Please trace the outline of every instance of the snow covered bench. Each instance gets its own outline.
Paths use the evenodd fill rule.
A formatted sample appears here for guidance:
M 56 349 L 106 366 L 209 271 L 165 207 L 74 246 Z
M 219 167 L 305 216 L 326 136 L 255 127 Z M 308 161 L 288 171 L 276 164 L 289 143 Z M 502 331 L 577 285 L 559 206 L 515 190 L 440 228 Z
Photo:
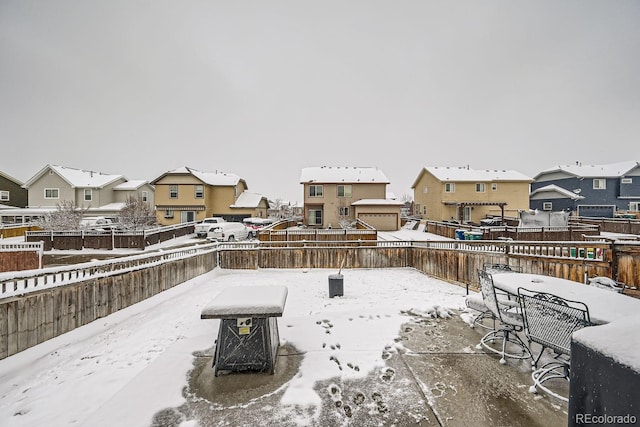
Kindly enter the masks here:
M 286 286 L 243 286 L 225 289 L 212 300 L 201 312 L 201 319 L 221 319 L 217 338 L 213 364 L 215 377 L 220 372 L 257 371 L 274 373 L 279 342 L 279 336 L 276 318 L 282 316 L 288 292 Z

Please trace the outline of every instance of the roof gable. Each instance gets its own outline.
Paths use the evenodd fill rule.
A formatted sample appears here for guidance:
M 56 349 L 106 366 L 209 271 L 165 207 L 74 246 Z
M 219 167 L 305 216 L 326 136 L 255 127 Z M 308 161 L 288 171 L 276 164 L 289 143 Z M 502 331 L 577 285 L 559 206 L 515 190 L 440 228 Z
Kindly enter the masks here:
M 24 184 L 24 183 L 17 179 L 1 171 L 0 172 L 0 176 L 6 179 L 6 180 L 10 181 L 19 186 L 23 186 Z
M 55 165 L 48 164 L 25 184 L 24 187 L 28 188 L 45 174 L 51 171 L 59 176 L 73 188 L 102 188 L 120 179 L 127 180 L 123 175 L 109 174 L 105 174 L 100 172 L 90 171 Z
M 212 186 L 236 186 L 240 181 L 244 181 L 237 175 L 229 173 L 214 171 L 216 172 L 203 172 L 193 168 L 187 167 L 182 167 L 165 173 L 151 182 L 155 184 L 163 178 L 170 175 L 192 175 L 203 183 Z
M 578 162 L 577 164 L 571 165 L 559 165 L 543 171 L 538 174 L 534 179 L 538 180 L 542 176 L 555 173 L 560 173 L 569 176 L 592 178 L 611 178 L 620 177 L 630 172 L 634 169 L 639 167 L 640 165 L 637 161 L 627 161 L 618 163 L 595 165 L 584 165 Z

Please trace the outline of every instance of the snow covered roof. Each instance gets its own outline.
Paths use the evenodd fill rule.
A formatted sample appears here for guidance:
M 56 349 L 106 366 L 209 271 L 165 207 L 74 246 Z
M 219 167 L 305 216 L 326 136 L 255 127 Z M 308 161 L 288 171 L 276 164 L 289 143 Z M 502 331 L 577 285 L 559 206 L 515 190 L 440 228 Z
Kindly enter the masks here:
M 120 179 L 126 179 L 123 175 L 109 174 L 105 174 L 100 172 L 90 171 L 49 164 L 28 181 L 23 187 L 28 188 L 43 175 L 48 171 L 52 171 L 58 175 L 69 184 L 72 188 L 102 188 Z
M 303 168 L 301 174 L 300 183 L 311 183 L 315 182 L 320 183 L 381 183 L 388 184 L 389 180 L 381 170 L 375 167 L 343 167 L 324 166 L 320 167 L 313 167 Z
M 260 194 L 244 191 L 238 198 L 235 203 L 230 208 L 257 208 L 262 200 L 267 198 Z
M 556 172 L 563 172 L 569 175 L 580 177 L 597 177 L 601 178 L 612 177 L 619 177 L 623 176 L 635 168 L 640 166 L 640 163 L 636 161 L 626 161 L 617 163 L 598 165 L 584 165 L 578 162 L 573 165 L 558 165 L 539 173 L 535 178 L 537 180 L 540 176 Z
M 89 212 L 107 212 L 118 211 L 122 210 L 125 206 L 125 202 L 116 202 L 108 204 L 97 207 L 93 207 L 88 209 Z
M 142 180 L 132 180 L 119 184 L 112 189 L 122 191 L 129 190 L 135 190 L 139 188 L 148 183 L 148 181 Z
M 554 192 L 571 199 L 576 200 L 584 199 L 585 197 L 577 194 L 569 190 L 563 188 L 554 184 L 551 184 L 537 189 L 531 192 L 530 197 L 532 197 L 541 193 Z
M 440 181 L 450 181 L 461 182 L 465 181 L 474 182 L 516 181 L 523 181 L 530 182 L 534 179 L 514 170 L 502 170 L 494 169 L 476 170 L 465 167 L 443 167 L 434 166 L 423 168 L 430 173 Z
M 395 206 L 399 206 L 404 205 L 404 203 L 400 201 L 392 199 L 362 199 L 352 203 L 352 205 L 378 205 Z
M 212 172 L 203 172 L 193 168 L 187 167 L 180 167 L 180 168 L 170 171 L 164 174 L 159 178 L 153 181 L 155 182 L 167 175 L 176 174 L 191 174 L 207 185 L 218 186 L 236 186 L 241 179 L 238 175 L 218 171 Z

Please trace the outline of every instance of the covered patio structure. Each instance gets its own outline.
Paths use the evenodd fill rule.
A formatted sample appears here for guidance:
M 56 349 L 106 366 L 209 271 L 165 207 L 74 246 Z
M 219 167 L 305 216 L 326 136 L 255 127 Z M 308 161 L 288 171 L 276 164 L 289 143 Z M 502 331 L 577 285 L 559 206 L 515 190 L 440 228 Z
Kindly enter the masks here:
M 467 207 L 472 208 L 478 206 L 498 206 L 501 212 L 500 216 L 501 220 L 501 224 L 504 224 L 504 208 L 508 202 L 477 201 L 447 201 L 443 202 L 446 206 L 456 206 L 456 215 L 455 219 L 461 223 L 469 220 L 469 214 L 465 214 L 465 210 Z

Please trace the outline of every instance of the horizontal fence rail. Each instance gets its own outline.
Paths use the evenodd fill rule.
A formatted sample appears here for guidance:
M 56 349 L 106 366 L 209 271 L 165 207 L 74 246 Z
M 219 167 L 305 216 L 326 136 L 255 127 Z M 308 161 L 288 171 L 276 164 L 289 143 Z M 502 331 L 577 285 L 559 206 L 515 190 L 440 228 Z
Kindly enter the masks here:
M 111 250 L 117 248 L 144 249 L 148 246 L 189 234 L 194 233 L 194 222 L 189 222 L 163 227 L 159 227 L 143 230 L 119 230 L 115 229 L 103 230 L 44 231 L 26 231 L 24 235 L 27 242 L 43 242 L 45 251 L 53 249 L 66 250 L 81 250 L 86 248 L 95 249 L 107 249 Z
M 447 222 L 433 221 L 426 220 L 425 223 L 427 232 L 439 235 L 453 239 L 457 237 L 456 231 L 460 230 L 470 232 L 482 233 L 482 240 L 489 240 L 506 239 L 520 241 L 572 241 L 583 240 L 585 236 L 591 236 L 600 234 L 600 227 L 598 224 L 572 223 L 567 226 L 559 227 L 555 226 L 537 227 L 495 226 L 474 226 L 466 224 L 456 224 Z
M 207 244 L 132 256 L 111 260 L 95 261 L 67 266 L 63 266 L 32 270 L 0 273 L 0 299 L 30 292 L 48 289 L 56 286 L 60 286 L 95 278 L 108 276 L 146 268 L 166 262 L 196 255 L 206 251 L 214 251 L 216 248 L 214 244 Z

